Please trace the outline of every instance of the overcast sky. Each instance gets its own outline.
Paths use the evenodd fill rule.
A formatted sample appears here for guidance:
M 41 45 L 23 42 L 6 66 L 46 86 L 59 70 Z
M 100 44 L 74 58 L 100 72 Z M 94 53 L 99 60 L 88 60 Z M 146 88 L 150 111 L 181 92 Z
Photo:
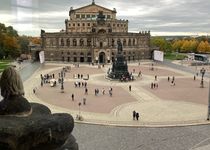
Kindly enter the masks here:
M 210 0 L 126 0 L 95 0 L 95 3 L 104 7 L 111 9 L 116 8 L 117 12 L 117 18 L 122 19 L 129 20 L 129 31 L 133 32 L 137 32 L 143 30 L 150 30 L 153 36 L 154 35 L 205 35 L 210 34 Z M 70 7 L 77 8 L 87 5 L 91 4 L 93 0 L 0 0 L 0 22 L 7 25 L 11 25 L 17 30 L 19 34 L 38 36 L 40 35 L 40 29 L 44 29 L 48 32 L 56 32 L 65 29 L 65 25 L 64 20 L 69 18 L 68 14 Z

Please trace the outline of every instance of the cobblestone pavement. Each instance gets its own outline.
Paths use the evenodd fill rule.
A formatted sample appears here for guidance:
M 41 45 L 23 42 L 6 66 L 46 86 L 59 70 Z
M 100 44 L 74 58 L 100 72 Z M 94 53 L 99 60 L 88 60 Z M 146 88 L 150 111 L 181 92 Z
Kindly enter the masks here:
M 73 135 L 75 136 L 79 145 L 79 150 L 210 150 L 210 125 L 193 126 L 177 127 L 155 128 L 135 127 L 124 127 L 104 126 L 96 125 L 80 124 L 76 123 L 73 131 Z
M 105 74 L 110 66 L 106 66 L 98 70 L 97 66 L 82 65 L 78 68 L 76 68 L 72 65 L 68 64 L 47 63 L 41 67 L 26 81 L 24 83 L 26 91 L 26 97 L 32 102 L 39 102 L 44 104 L 51 108 L 52 112 L 66 112 L 72 114 L 75 118 L 80 112 L 84 119 L 82 122 L 88 123 L 123 126 L 171 126 L 208 123 L 206 122 L 207 106 L 207 87 L 205 83 L 206 88 L 199 88 L 199 80 L 193 81 L 192 74 L 166 67 L 163 65 L 155 64 L 152 72 L 150 68 L 150 63 L 144 62 L 140 66 L 136 63 L 129 64 L 129 70 L 133 71 L 133 75 L 137 78 L 134 82 L 126 82 L 110 81 L 105 78 Z M 55 73 L 57 77 L 58 72 L 65 66 L 71 66 L 71 72 L 66 74 L 64 85 L 65 85 L 65 93 L 60 93 L 60 84 L 56 87 L 50 87 L 47 84 L 40 88 L 40 74 Z M 81 81 L 81 79 L 74 79 L 73 74 L 89 74 L 91 78 L 87 81 L 89 86 L 89 91 L 88 95 L 84 95 L 84 88 L 74 88 L 72 84 L 76 81 Z M 172 87 L 166 82 L 168 76 L 175 76 L 178 85 Z M 133 121 L 132 116 L 132 112 L 134 109 L 140 113 L 140 122 Z M 102 95 L 101 90 L 104 88 L 107 92 L 109 87 L 113 87 L 113 97 L 109 97 L 108 94 Z M 158 89 L 153 90 L 149 89 L 151 82 L 155 82 L 159 83 Z M 86 97 L 87 101 L 87 105 L 78 107 L 78 102 L 82 102 L 83 97 Z M 94 90 L 96 87 L 100 89 L 100 95 L 98 96 L 94 96 Z M 76 93 L 76 100 L 71 102 L 71 94 Z M 33 88 L 37 88 L 36 94 L 33 94 Z M 140 77 L 136 77 L 141 70 L 142 76 Z M 132 91 L 129 91 L 128 86 L 132 85 Z M 154 76 L 157 75 L 157 81 L 154 81 Z M 202 96 L 202 100 L 198 99 L 200 94 Z M 193 91 L 193 95 L 189 93 Z

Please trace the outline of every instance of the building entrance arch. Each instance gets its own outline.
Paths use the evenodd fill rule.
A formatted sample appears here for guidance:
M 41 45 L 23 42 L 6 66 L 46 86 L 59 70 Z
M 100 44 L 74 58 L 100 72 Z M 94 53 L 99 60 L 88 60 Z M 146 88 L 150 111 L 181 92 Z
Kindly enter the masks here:
M 39 55 L 40 51 L 36 51 L 35 54 L 35 61 L 40 61 Z
M 99 55 L 99 63 L 103 63 L 101 64 L 105 63 L 105 53 L 104 52 L 100 52 Z

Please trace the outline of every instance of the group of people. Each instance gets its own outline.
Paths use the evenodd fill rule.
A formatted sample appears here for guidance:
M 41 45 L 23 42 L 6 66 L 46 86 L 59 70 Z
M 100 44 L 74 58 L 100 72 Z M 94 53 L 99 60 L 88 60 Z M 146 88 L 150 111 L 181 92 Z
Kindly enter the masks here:
M 139 120 L 139 116 L 140 118 L 138 111 L 137 113 L 134 109 L 133 114 L 133 120 Z
M 53 74 L 46 74 L 44 75 L 40 74 L 41 82 L 41 86 L 43 86 L 43 83 L 47 83 L 51 82 L 48 80 L 53 79 L 55 78 L 55 75 Z
M 151 89 L 157 89 L 158 87 L 158 83 L 156 82 L 152 82 L 151 85 Z
M 87 85 L 87 82 L 83 82 L 78 81 L 74 82 L 74 84 L 75 88 L 80 87 L 85 87 L 86 89 Z
M 170 81 L 170 77 L 168 77 L 168 82 L 172 82 L 171 83 L 171 86 L 175 86 L 175 77 L 173 76 L 171 81 Z
M 84 75 L 82 74 L 73 74 L 73 78 L 81 79 L 87 79 L 88 81 L 89 77 L 89 74 L 87 74 L 86 78 L 84 78 Z
M 154 82 L 151 83 L 151 89 L 157 89 L 158 88 L 157 75 L 155 75 L 155 79 Z
M 111 86 L 108 91 L 110 92 L 108 92 L 110 97 L 112 96 L 112 95 L 113 90 Z M 99 94 L 99 89 L 97 87 L 95 90 L 95 96 L 98 96 Z M 104 87 L 101 91 L 102 95 L 103 95 L 107 94 L 105 92 L 105 90 Z

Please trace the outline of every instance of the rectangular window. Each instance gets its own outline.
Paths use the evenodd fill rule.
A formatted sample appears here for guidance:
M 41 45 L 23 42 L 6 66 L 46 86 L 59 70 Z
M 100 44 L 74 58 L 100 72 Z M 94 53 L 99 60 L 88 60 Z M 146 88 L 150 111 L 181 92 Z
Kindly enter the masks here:
M 113 27 L 115 27 L 115 24 L 113 24 Z
M 95 18 L 97 16 L 93 15 L 92 14 L 92 18 Z
M 90 17 L 89 13 L 88 15 L 86 15 L 87 18 L 91 18 Z
M 76 18 L 80 18 L 80 14 L 76 14 Z
M 85 23 L 83 23 L 83 26 L 85 26 Z
M 82 14 L 81 17 L 82 18 L 84 19 L 85 18 L 85 14 Z
M 110 19 L 112 17 L 109 15 L 107 15 L 107 19 Z
M 75 23 L 73 23 L 73 26 L 75 26 Z
M 90 26 L 90 23 L 88 23 L 88 26 Z

